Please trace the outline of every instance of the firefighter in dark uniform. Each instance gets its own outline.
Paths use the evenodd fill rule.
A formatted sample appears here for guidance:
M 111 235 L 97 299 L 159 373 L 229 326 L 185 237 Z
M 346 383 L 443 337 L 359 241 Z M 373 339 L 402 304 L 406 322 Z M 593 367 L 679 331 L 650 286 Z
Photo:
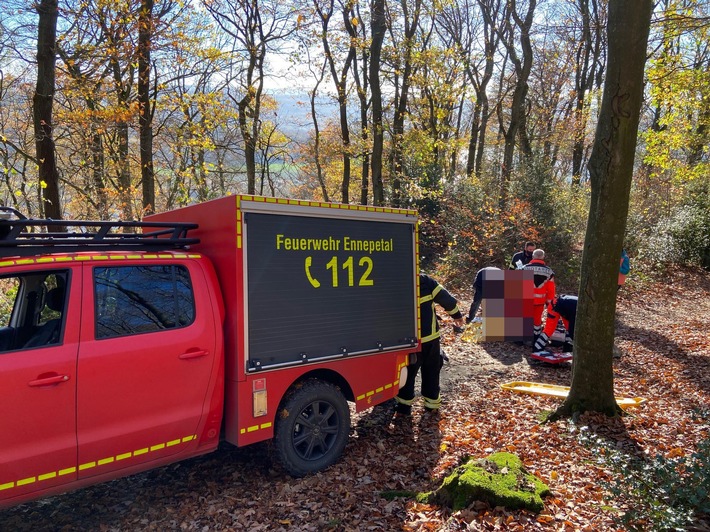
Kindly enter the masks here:
M 523 250 L 514 254 L 510 263 L 509 268 L 513 270 L 520 269 L 525 265 L 529 263 L 533 259 L 532 255 L 535 249 L 535 244 L 531 241 L 526 242 Z
M 395 412 L 399 414 L 407 415 L 411 414 L 411 408 L 414 400 L 416 375 L 421 367 L 421 392 L 426 410 L 436 411 L 441 405 L 439 378 L 443 360 L 440 345 L 440 334 L 435 309 L 435 304 L 441 305 L 454 320 L 456 326 L 460 327 L 464 325 L 463 317 L 458 307 L 456 299 L 441 285 L 437 281 L 425 274 L 419 274 L 419 296 L 422 350 L 417 357 L 417 362 L 408 367 L 407 380 L 395 398 L 396 403 Z
M 547 312 L 547 317 L 544 330 L 535 341 L 534 352 L 539 352 L 544 350 L 556 328 L 560 319 L 562 319 L 566 331 L 563 352 L 571 352 L 573 348 L 573 343 L 578 296 L 566 295 L 561 295 L 548 305 Z

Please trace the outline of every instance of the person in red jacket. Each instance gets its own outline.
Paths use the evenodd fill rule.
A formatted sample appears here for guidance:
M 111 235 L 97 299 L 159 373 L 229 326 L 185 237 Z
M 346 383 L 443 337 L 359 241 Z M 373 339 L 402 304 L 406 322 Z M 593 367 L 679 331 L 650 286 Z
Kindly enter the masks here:
M 523 270 L 533 271 L 534 275 L 534 296 L 533 307 L 534 337 L 533 342 L 535 342 L 542 331 L 542 314 L 545 306 L 554 300 L 556 290 L 553 270 L 544 263 L 545 254 L 542 249 L 535 249 L 533 252 L 533 257 L 531 261 L 523 267 Z

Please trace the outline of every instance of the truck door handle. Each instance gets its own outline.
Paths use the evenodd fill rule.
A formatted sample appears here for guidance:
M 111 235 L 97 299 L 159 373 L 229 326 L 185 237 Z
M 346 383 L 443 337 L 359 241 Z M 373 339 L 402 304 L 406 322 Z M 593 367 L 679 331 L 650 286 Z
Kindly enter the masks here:
M 182 360 L 187 360 L 199 358 L 207 356 L 210 353 L 206 350 L 197 350 L 199 351 L 194 351 L 188 352 L 181 354 L 178 358 Z
M 69 380 L 69 375 L 55 375 L 53 376 L 45 377 L 30 381 L 28 384 L 32 387 L 38 387 L 54 385 L 59 384 L 65 382 Z

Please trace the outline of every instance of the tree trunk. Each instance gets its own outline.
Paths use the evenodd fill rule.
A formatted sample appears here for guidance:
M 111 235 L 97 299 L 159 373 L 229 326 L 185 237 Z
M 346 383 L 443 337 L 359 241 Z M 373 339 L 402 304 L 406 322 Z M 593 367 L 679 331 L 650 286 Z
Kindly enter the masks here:
M 577 0 L 577 6 L 582 24 L 582 32 L 576 56 L 575 69 L 575 107 L 574 111 L 575 123 L 575 133 L 572 154 L 572 183 L 578 187 L 582 180 L 582 172 L 584 165 L 584 155 L 586 148 L 586 140 L 585 135 L 587 120 L 585 109 L 588 105 L 586 101 L 589 93 L 603 68 L 603 49 L 600 13 L 596 0 Z
M 56 31 L 58 15 L 58 0 L 42 0 L 35 6 L 39 15 L 38 28 L 37 57 L 37 80 L 35 93 L 33 99 L 33 116 L 39 184 L 42 196 L 42 209 L 44 216 L 54 219 L 62 219 L 59 191 L 58 174 L 56 166 L 55 147 L 52 128 L 53 99 L 55 90 L 56 38 Z
M 373 147 L 371 160 L 373 191 L 373 204 L 379 206 L 384 204 L 384 190 L 382 174 L 383 151 L 384 143 L 383 118 L 381 85 L 379 74 L 381 59 L 382 44 L 384 39 L 386 29 L 385 10 L 385 0 L 373 0 L 371 20 L 372 32 L 372 40 L 370 48 L 370 80 L 372 95 L 372 115 Z
M 151 41 L 153 26 L 153 0 L 141 0 L 139 19 L 138 60 L 138 81 L 137 88 L 140 107 L 139 125 L 142 196 L 143 215 L 155 213 L 155 189 L 152 141 L 153 137 L 152 128 L 152 111 L 150 93 L 150 71 L 151 65 L 150 61 Z
M 392 126 L 392 205 L 398 208 L 402 206 L 401 190 L 402 180 L 404 176 L 403 164 L 404 158 L 404 148 L 402 144 L 405 130 L 404 126 L 408 108 L 408 98 L 413 72 L 413 54 L 412 50 L 415 36 L 419 26 L 419 18 L 421 7 L 421 0 L 414 1 L 411 22 L 407 17 L 408 12 L 406 2 L 402 2 L 404 17 L 405 30 L 403 46 L 404 65 L 401 66 L 401 87 L 398 100 L 396 101 Z
M 609 0 L 608 40 L 609 44 L 608 69 L 603 95 L 602 104 L 589 166 L 592 195 L 583 255 L 575 334 L 575 347 L 571 389 L 566 400 L 553 417 L 591 411 L 614 415 L 619 411 L 614 398 L 612 357 L 618 271 L 627 218 L 638 126 L 643 92 L 643 77 L 653 0 L 641 0 L 632 3 L 624 0 Z
M 514 43 L 514 25 L 509 22 L 505 25 L 508 27 L 507 35 L 503 39 L 508 52 L 508 56 L 515 67 L 516 77 L 510 112 L 510 122 L 504 135 L 505 141 L 500 190 L 499 207 L 503 210 L 507 202 L 508 185 L 512 172 L 513 160 L 516 137 L 521 139 L 521 151 L 528 160 L 532 157 L 532 152 L 528 141 L 527 128 L 525 114 L 525 103 L 528 90 L 528 81 L 532 65 L 533 55 L 530 37 L 530 30 L 532 26 L 536 0 L 530 0 L 525 18 L 521 19 L 516 11 L 516 4 L 514 0 L 510 4 L 510 16 L 520 30 L 520 42 L 523 54 L 522 61 L 518 56 L 516 47 Z

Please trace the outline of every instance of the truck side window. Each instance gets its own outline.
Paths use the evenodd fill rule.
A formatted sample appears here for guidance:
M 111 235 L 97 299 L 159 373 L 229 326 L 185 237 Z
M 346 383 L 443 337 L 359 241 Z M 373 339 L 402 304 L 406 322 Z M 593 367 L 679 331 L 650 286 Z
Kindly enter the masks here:
M 102 339 L 172 329 L 187 326 L 194 320 L 195 312 L 194 298 L 188 270 L 183 266 L 175 265 L 140 266 L 98 267 L 94 268 L 94 286 L 96 306 L 96 339 Z
M 68 272 L 61 272 L 30 272 L 0 278 L 0 352 L 14 350 L 22 348 L 26 349 L 61 344 L 68 282 Z

